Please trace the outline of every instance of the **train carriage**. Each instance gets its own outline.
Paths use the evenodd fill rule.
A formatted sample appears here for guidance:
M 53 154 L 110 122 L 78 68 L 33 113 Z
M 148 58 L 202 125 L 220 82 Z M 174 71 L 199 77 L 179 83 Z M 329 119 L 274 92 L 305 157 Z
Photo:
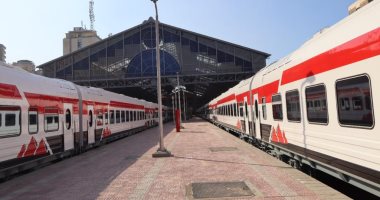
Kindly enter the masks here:
M 374 1 L 330 28 L 323 29 L 293 53 L 286 57 L 264 68 L 252 77 L 240 83 L 208 104 L 208 113 L 212 113 L 209 119 L 223 126 L 236 131 L 243 137 L 249 138 L 262 148 L 281 159 L 285 159 L 294 166 L 298 168 L 307 166 L 313 169 L 318 169 L 374 194 L 380 196 L 380 128 L 376 123 L 380 110 L 379 75 L 377 67 L 380 63 L 380 7 L 380 1 Z M 238 111 L 236 120 L 234 109 Z
M 133 134 L 157 124 L 159 115 L 154 115 L 153 111 L 157 112 L 158 106 L 157 104 L 95 88 L 78 86 L 68 81 L 48 78 L 32 74 L 12 66 L 0 64 L 0 72 L 0 179 L 23 170 L 37 166 L 42 163 L 49 162 L 53 160 L 84 151 L 90 148 L 121 137 Z M 146 110 L 152 110 L 151 114 L 147 117 Z

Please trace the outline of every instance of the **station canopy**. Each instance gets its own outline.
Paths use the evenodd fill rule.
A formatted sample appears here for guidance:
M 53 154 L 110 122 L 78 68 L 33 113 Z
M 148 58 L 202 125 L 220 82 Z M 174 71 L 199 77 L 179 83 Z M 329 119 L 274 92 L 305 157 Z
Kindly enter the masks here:
M 179 84 L 186 87 L 189 107 L 195 109 L 235 85 L 240 81 L 253 75 L 266 65 L 266 60 L 270 55 L 263 52 L 193 32 L 165 24 L 160 22 L 159 29 L 159 37 L 162 93 L 164 105 L 172 106 L 172 91 L 177 84 L 177 72 L 179 79 Z M 96 43 L 38 66 L 42 69 L 44 76 L 68 80 L 80 85 L 103 88 L 107 90 L 150 101 L 157 102 L 156 89 L 156 62 L 155 21 L 152 17 L 141 24 L 104 39 Z

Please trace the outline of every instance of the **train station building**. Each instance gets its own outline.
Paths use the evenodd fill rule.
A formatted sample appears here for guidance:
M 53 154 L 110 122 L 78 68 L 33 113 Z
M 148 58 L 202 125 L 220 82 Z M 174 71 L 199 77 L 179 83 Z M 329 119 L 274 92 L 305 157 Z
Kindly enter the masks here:
M 196 108 L 228 89 L 242 80 L 251 76 L 266 65 L 266 59 L 271 55 L 267 53 L 228 42 L 169 25 L 160 22 L 160 44 L 161 75 L 163 103 L 171 106 L 171 92 L 177 84 L 177 71 L 179 78 L 179 84 L 185 86 L 187 90 L 191 92 L 188 97 L 190 102 L 195 103 L 192 107 Z M 146 100 L 157 102 L 156 90 L 155 21 L 152 17 L 141 24 L 114 35 L 88 46 L 38 66 L 42 70 L 44 76 L 68 80 L 80 85 L 103 88 L 111 91 Z

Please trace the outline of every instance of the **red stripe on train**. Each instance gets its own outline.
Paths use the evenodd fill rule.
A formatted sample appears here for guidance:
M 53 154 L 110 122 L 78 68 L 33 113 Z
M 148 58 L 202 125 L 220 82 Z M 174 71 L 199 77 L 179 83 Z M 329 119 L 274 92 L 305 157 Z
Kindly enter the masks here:
M 0 83 L 0 98 L 17 99 L 22 99 L 21 95 L 20 95 L 19 91 L 15 85 L 6 84 L 2 83 Z
M 316 56 L 297 65 L 291 68 L 284 71 L 282 77 L 281 85 L 283 85 L 312 76 L 334 69 L 341 67 L 366 59 L 379 55 L 380 55 L 380 28 L 378 28 L 354 39 L 336 47 Z
M 142 105 L 138 105 L 129 103 L 121 102 L 111 101 L 110 104 L 110 106 L 115 107 L 125 108 L 136 109 L 144 109 L 144 106 Z
M 218 106 L 220 104 L 227 103 L 227 102 L 235 100 L 235 94 L 232 94 L 218 101 L 217 102 Z

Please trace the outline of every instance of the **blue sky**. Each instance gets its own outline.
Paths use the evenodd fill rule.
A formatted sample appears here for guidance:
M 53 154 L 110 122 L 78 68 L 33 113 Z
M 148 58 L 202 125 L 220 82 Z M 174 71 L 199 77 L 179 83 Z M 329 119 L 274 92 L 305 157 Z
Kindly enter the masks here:
M 223 0 L 158 0 L 158 6 L 160 21 L 167 24 L 185 29 L 272 54 L 267 63 L 281 58 L 292 52 L 321 29 L 334 24 L 348 15 L 347 7 L 355 0 Z M 38 66 L 62 55 L 62 40 L 67 32 L 71 30 L 76 26 L 80 26 L 82 21 L 89 29 L 88 0 L 1 0 L 0 25 L 0 43 L 5 45 L 7 49 L 7 62 L 11 63 L 23 59 L 30 59 Z M 137 25 L 154 15 L 154 6 L 150 0 L 94 0 L 95 22 L 95 28 L 101 38 L 107 37 L 109 33 L 115 34 Z

